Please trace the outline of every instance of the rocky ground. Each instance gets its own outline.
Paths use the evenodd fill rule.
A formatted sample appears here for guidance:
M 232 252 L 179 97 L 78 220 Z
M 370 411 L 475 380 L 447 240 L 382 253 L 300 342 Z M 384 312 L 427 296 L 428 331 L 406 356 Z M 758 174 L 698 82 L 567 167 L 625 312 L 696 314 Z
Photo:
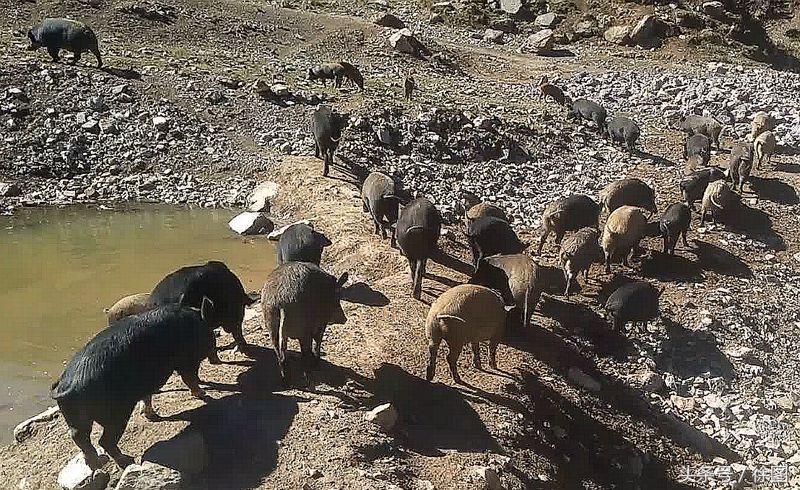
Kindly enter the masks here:
M 475 24 L 467 2 L 427 9 L 413 3 L 386 6 L 367 2 L 227 3 L 181 2 L 22 3 L 0 2 L 3 23 L 0 74 L 0 175 L 5 183 L 0 208 L 134 199 L 209 206 L 239 206 L 256 183 L 267 178 L 282 184 L 274 209 L 284 218 L 310 218 L 335 241 L 323 259 L 329 270 L 346 271 L 389 299 L 388 306 L 372 307 L 357 297 L 347 306 L 348 324 L 329 329 L 325 362 L 312 391 L 279 389 L 268 350 L 254 362 L 230 352 L 221 367 L 204 365 L 200 377 L 214 381 L 211 404 L 193 400 L 175 379 L 155 401 L 166 420 L 153 424 L 136 415 L 121 444 L 133 456 L 185 430 L 202 433 L 210 464 L 191 484 L 198 488 L 476 488 L 497 472 L 506 488 L 707 488 L 741 480 L 740 485 L 800 486 L 798 359 L 794 345 L 800 325 L 798 158 L 794 156 L 800 144 L 800 77 L 737 56 L 746 47 L 730 41 L 700 49 L 690 40 L 724 31 L 717 23 L 666 38 L 656 51 L 614 44 L 600 36 L 609 25 L 635 21 L 654 8 L 630 4 L 615 13 L 592 4 L 595 22 L 554 56 L 535 56 L 525 42 L 538 21 L 514 19 L 492 10 L 486 23 Z M 419 378 L 427 358 L 422 322 L 428 307 L 408 297 L 408 277 L 403 258 L 374 236 L 356 198 L 358 178 L 378 168 L 396 175 L 408 191 L 429 196 L 452 223 L 457 191 L 468 188 L 509 210 L 522 237 L 534 240 L 540 214 L 548 202 L 576 191 L 594 196 L 606 183 L 631 174 L 654 185 L 660 210 L 678 199 L 682 136 L 670 127 L 675 114 L 707 112 L 727 124 L 723 147 L 744 136 L 755 111 L 772 112 L 781 149 L 773 168 L 755 171 L 740 218 L 727 226 L 692 226 L 690 247 L 671 259 L 660 254 L 660 241 L 649 238 L 637 267 L 606 275 L 598 268 L 580 294 L 565 300 L 552 243 L 538 260 L 548 278 L 548 290 L 535 316 L 536 327 L 501 346 L 500 373 L 479 373 L 461 356 L 467 388 L 454 385 L 443 368 L 432 385 Z M 59 470 L 75 452 L 61 419 L 36 425 L 28 439 L 0 450 L 0 487 L 53 488 Z M 91 56 L 77 66 L 49 63 L 44 52 L 27 52 L 24 34 L 31 20 L 57 14 L 86 20 L 98 31 L 108 70 L 93 69 Z M 644 128 L 638 151 L 631 154 L 597 134 L 594 128 L 565 120 L 563 107 L 534 98 L 531 88 L 543 73 L 574 97 L 587 96 L 602 103 L 612 114 L 633 116 Z M 645 331 L 610 332 L 600 305 L 619 284 L 642 277 L 664 287 L 662 320 Z M 308 118 L 320 103 L 351 113 L 332 179 L 322 179 L 308 132 Z M 463 281 L 467 251 L 457 224 L 441 241 L 449 259 L 432 267 L 423 298 L 427 303 L 446 287 Z M 309 65 L 344 58 L 359 66 L 367 79 L 366 90 L 322 88 L 303 79 Z M 387 8 L 416 30 L 433 55 L 418 59 L 392 50 L 387 40 L 394 31 L 367 20 Z M 401 414 L 398 429 L 388 436 L 363 418 L 367 410 L 390 400 Z M 587 15 L 567 12 L 553 36 L 570 36 Z M 402 101 L 402 77 L 412 72 L 420 88 L 414 102 Z M 267 345 L 256 311 L 245 329 L 252 343 Z M 257 95 L 251 87 L 258 78 L 267 86 L 281 84 L 278 97 Z M 486 25 L 511 31 L 501 45 L 486 37 Z M 678 24 L 675 8 L 658 16 Z M 713 156 L 723 166 L 727 153 Z M 712 18 L 699 6 L 699 18 Z

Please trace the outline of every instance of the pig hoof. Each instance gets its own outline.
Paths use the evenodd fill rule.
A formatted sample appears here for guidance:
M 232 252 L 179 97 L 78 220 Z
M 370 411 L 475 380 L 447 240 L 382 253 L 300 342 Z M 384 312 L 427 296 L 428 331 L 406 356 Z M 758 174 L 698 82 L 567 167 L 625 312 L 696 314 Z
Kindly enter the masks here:
M 93 470 L 101 468 L 111 460 L 107 454 L 101 453 L 95 457 L 89 458 L 85 458 L 87 465 Z

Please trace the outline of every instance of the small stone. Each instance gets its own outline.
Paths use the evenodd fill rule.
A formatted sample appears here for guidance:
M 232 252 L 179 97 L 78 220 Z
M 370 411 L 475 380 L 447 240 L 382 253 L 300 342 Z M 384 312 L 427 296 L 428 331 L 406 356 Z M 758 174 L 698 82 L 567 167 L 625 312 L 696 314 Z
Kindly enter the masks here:
M 444 18 L 441 14 L 437 13 L 433 13 L 430 17 L 429 20 L 429 24 L 433 25 L 437 24 L 441 24 L 444 23 Z
M 324 474 L 318 469 L 309 469 L 308 472 L 310 478 L 315 479 L 321 478 Z
M 153 117 L 152 122 L 153 125 L 159 132 L 164 133 L 167 131 L 169 126 L 167 118 L 162 116 Z
M 275 96 L 280 98 L 289 96 L 290 92 L 288 86 L 282 83 L 275 83 L 270 86 L 270 90 Z
M 551 28 L 555 26 L 560 20 L 557 14 L 552 12 L 548 12 L 537 16 L 534 22 L 536 26 L 547 28 Z
M 787 396 L 779 396 L 774 399 L 775 404 L 782 410 L 786 412 L 790 412 L 790 413 L 795 411 L 795 404 L 793 400 Z
M 46 410 L 22 422 L 15 427 L 13 431 L 14 437 L 17 442 L 21 442 L 29 437 L 30 437 L 34 425 L 55 419 L 61 414 L 58 406 L 52 406 Z M 0 184 L 0 195 L 7 197 L 11 197 L 2 193 L 2 186 L 8 184 Z
M 519 14 L 523 7 L 523 0 L 499 0 L 500 9 L 506 13 L 514 15 Z
M 365 414 L 364 419 L 378 425 L 386 432 L 392 432 L 398 421 L 399 415 L 395 407 L 390 403 L 386 403 L 376 407 Z
M 182 474 L 177 470 L 148 461 L 143 461 L 141 465 L 133 464 L 126 467 L 115 489 L 116 490 L 177 490 L 185 487 L 183 480 Z
M 500 30 L 490 29 L 492 28 L 488 28 L 484 31 L 483 38 L 484 40 L 500 44 L 503 40 L 504 32 Z
M 65 490 L 101 490 L 105 489 L 110 479 L 110 475 L 102 469 L 92 470 L 86 463 L 82 452 L 75 455 L 59 473 L 57 478 L 57 482 L 60 487 Z M 107 455 L 101 454 L 101 463 L 104 464 L 108 461 Z
M 498 474 L 494 469 L 487 467 L 478 467 L 473 471 L 485 482 L 485 487 L 491 490 L 503 490 L 502 483 Z
M 568 377 L 576 384 L 592 392 L 599 392 L 601 389 L 601 384 L 596 380 L 576 367 L 571 367 L 568 371 Z
M 723 21 L 723 22 L 728 20 L 728 16 L 725 10 L 724 5 L 722 2 L 714 0 L 715 1 L 707 1 L 702 4 L 702 11 L 707 15 L 717 20 Z
M 684 397 L 677 395 L 670 395 L 670 401 L 675 407 L 677 409 L 682 412 L 690 412 L 694 411 L 695 407 L 695 400 L 690 397 Z
M 88 120 L 88 121 L 81 125 L 81 127 L 83 130 L 93 134 L 100 134 L 100 127 L 99 122 L 93 119 Z

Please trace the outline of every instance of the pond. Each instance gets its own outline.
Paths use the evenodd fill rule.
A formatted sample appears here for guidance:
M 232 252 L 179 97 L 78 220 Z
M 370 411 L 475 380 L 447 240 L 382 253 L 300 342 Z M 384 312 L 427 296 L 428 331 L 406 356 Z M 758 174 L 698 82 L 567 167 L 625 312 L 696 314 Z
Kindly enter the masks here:
M 237 213 L 228 210 L 187 208 L 152 205 L 132 205 L 116 209 L 80 207 L 54 208 L 22 208 L 13 216 L 0 217 L 0 387 L 0 443 L 11 443 L 13 426 L 55 403 L 48 396 L 49 386 L 60 374 L 66 361 L 107 323 L 103 310 L 125 295 L 149 291 L 165 275 L 185 265 L 200 264 L 212 259 L 223 261 L 240 277 L 247 292 L 260 290 L 267 273 L 275 267 L 274 244 L 263 237 L 247 238 L 236 235 L 226 224 Z

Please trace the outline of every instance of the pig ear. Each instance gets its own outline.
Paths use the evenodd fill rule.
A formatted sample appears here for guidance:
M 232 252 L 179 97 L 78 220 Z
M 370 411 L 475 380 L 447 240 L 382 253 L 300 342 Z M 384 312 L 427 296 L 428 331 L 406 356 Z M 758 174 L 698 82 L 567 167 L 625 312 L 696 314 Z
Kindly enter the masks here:
M 344 285 L 347 281 L 349 277 L 349 276 L 348 272 L 344 272 L 338 279 L 336 284 L 338 289 L 339 288 L 340 288 L 344 286 Z
M 318 236 L 320 244 L 324 247 L 326 247 L 332 245 L 332 243 L 329 238 L 325 235 L 321 233 L 318 233 Z
M 203 297 L 200 310 L 201 318 L 204 320 L 208 320 L 213 313 L 214 303 L 208 297 L 204 296 Z

